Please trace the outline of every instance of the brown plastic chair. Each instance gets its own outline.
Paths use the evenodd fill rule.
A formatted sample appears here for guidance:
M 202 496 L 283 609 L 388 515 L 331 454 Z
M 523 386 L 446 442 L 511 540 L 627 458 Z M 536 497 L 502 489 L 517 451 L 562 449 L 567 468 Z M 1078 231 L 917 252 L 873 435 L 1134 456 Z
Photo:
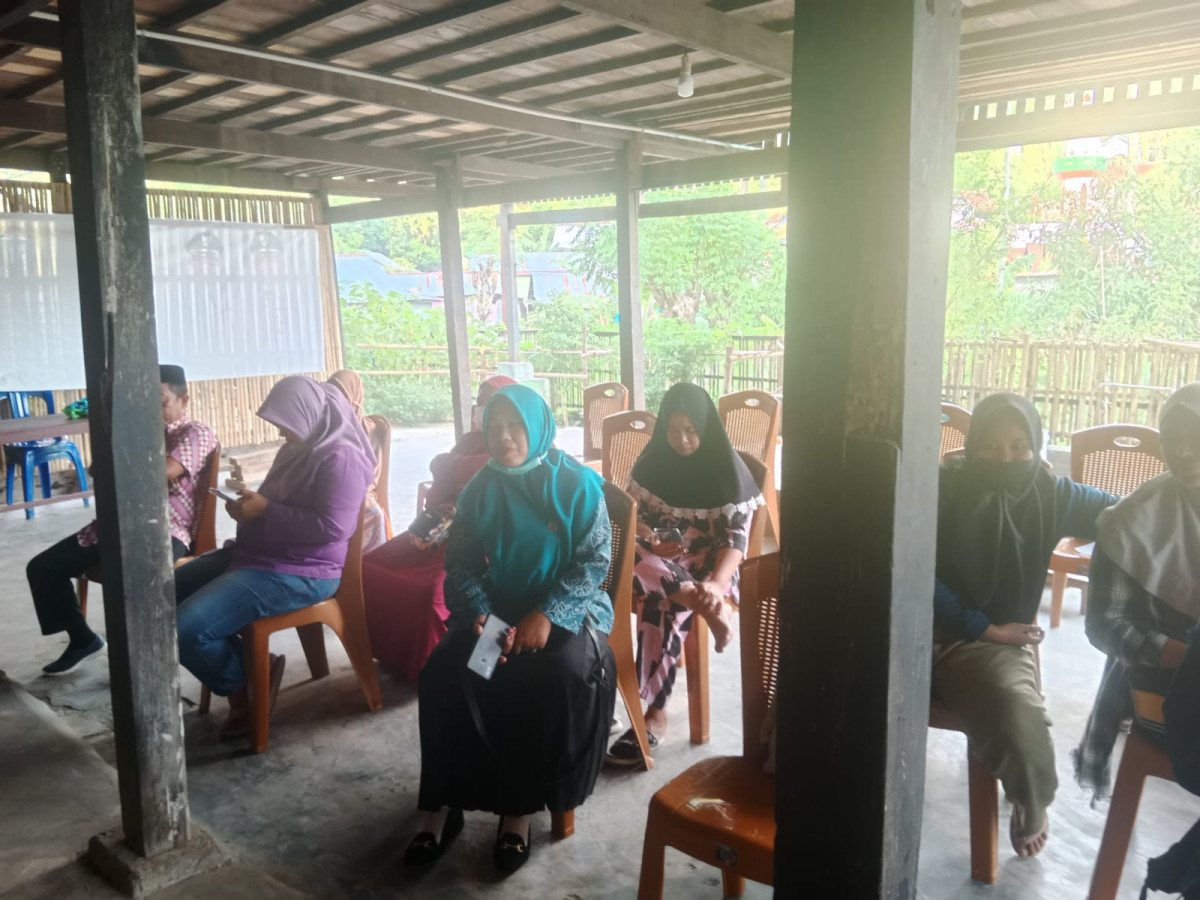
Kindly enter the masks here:
M 384 516 L 386 537 L 389 541 L 394 535 L 391 521 L 388 495 L 392 428 L 390 420 L 380 414 L 365 417 L 374 424 L 371 440 L 380 468 L 380 474 L 375 486 L 375 496 Z
M 996 883 L 998 876 L 999 854 L 999 821 L 998 783 L 986 765 L 968 749 L 968 781 L 971 875 L 972 879 L 989 884 Z M 941 701 L 934 697 L 930 701 L 929 727 L 965 733 L 965 729 L 955 714 Z M 1041 669 L 1039 647 L 1033 646 L 1033 652 L 1036 668 L 1036 688 L 1042 693 Z
M 709 629 L 706 621 L 701 616 L 695 615 L 684 645 L 684 657 L 688 696 L 690 738 L 691 744 L 705 744 L 710 740 Z M 762 555 L 767 517 L 761 507 L 753 515 L 745 559 L 753 559 Z M 775 496 L 773 479 L 765 465 L 749 453 L 740 454 L 768 502 Z
M 964 448 L 971 421 L 971 412 L 953 403 L 943 402 L 941 406 L 942 421 L 941 425 L 940 458 L 944 460 L 949 452 L 959 449 Z
M 364 512 L 360 511 L 357 528 L 349 544 L 346 560 L 337 592 L 333 597 L 308 607 L 289 613 L 257 620 L 241 631 L 250 703 L 250 745 L 255 754 L 267 750 L 270 712 L 269 695 L 269 639 L 271 634 L 294 627 L 298 632 L 313 680 L 324 678 L 330 674 L 322 625 L 327 625 L 336 633 L 345 648 L 371 711 L 376 711 L 383 706 L 378 676 L 371 650 L 364 608 L 361 571 Z M 212 693 L 203 685 L 198 712 L 203 715 L 209 711 Z
M 583 393 L 583 432 L 584 438 L 583 457 L 584 461 L 601 460 L 603 455 L 603 437 L 602 424 L 605 417 L 620 412 L 629 410 L 629 390 L 619 382 L 605 382 L 586 387 Z
M 1167 753 L 1146 737 L 1142 720 L 1155 723 L 1163 723 L 1163 697 L 1156 694 L 1134 690 L 1133 695 L 1138 720 L 1127 738 L 1116 780 L 1087 900 L 1115 900 L 1135 823 L 1146 778 L 1154 777 L 1174 781 Z
M 1133 492 L 1141 484 L 1165 471 L 1158 430 L 1147 426 L 1123 424 L 1092 427 L 1076 432 L 1071 437 L 1071 477 L 1074 481 L 1123 496 Z M 1051 560 L 1052 589 L 1050 627 L 1055 628 L 1061 625 L 1063 599 L 1068 579 L 1074 577 L 1082 580 L 1081 613 L 1086 613 L 1087 588 L 1085 574 L 1090 557 L 1079 554 L 1078 548 L 1088 542 L 1066 537 L 1054 550 Z
M 663 895 L 665 847 L 672 847 L 699 861 L 721 868 L 725 897 L 742 897 L 746 879 L 772 885 L 775 835 L 775 778 L 762 770 L 768 747 L 760 741 L 763 719 L 776 697 L 780 633 L 778 601 L 780 572 L 778 553 L 747 560 L 741 566 L 741 659 L 743 755 L 710 758 L 695 764 L 658 791 L 650 801 L 637 900 L 661 900 Z
M 628 488 L 630 473 L 634 465 L 651 438 L 655 427 L 656 415 L 645 411 L 625 411 L 606 416 L 602 423 L 602 474 L 605 480 L 623 489 Z
M 775 462 L 780 423 L 780 402 L 774 395 L 763 391 L 747 390 L 722 396 L 718 402 L 719 416 L 734 449 L 749 453 L 767 466 L 770 482 L 775 482 Z M 779 512 L 777 504 L 769 502 L 767 507 L 770 525 L 777 539 L 779 534 Z
M 645 768 L 652 769 L 654 765 L 650 752 L 638 685 L 631 620 L 632 610 L 632 582 L 634 561 L 633 538 L 636 533 L 637 502 L 624 491 L 609 483 L 605 483 L 603 489 L 612 531 L 612 554 L 609 571 L 602 587 L 610 596 L 614 613 L 614 625 L 608 639 L 616 660 L 617 687 L 628 714 L 638 742 Z M 574 834 L 574 810 L 552 814 L 552 832 L 555 838 L 561 839 Z
M 175 561 L 174 566 L 179 566 L 198 556 L 216 549 L 215 519 L 217 506 L 216 499 L 208 490 L 218 486 L 221 447 L 218 443 L 210 453 L 205 468 L 198 482 L 198 493 L 195 499 L 196 510 L 189 548 L 189 554 Z M 103 584 L 103 573 L 98 565 L 87 570 L 77 581 L 77 596 L 82 614 L 86 617 L 89 583 Z

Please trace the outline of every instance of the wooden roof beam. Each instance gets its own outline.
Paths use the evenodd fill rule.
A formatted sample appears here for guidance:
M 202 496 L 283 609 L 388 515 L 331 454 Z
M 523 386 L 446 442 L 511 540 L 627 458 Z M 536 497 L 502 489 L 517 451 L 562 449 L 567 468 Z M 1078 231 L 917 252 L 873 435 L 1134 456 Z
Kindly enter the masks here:
M 8 0 L 0 10 L 0 31 L 21 21 L 49 6 L 51 0 Z
M 671 60 L 676 64 L 669 68 L 647 75 L 633 77 L 546 96 L 537 101 L 551 107 L 555 107 L 578 100 L 661 84 L 677 82 L 679 71 L 677 63 L 678 53 L 662 57 Z M 715 59 L 694 64 L 692 70 L 694 76 L 732 67 L 735 64 L 723 59 Z M 647 102 L 652 102 L 659 98 L 647 98 Z M 671 98 L 678 99 L 672 89 Z M 767 79 L 774 76 L 759 76 Z
M 1027 10 L 1050 3 L 1056 0 L 987 0 L 974 5 L 961 7 L 961 16 L 964 22 L 994 15 Z
M 383 43 L 389 42 L 401 37 L 409 37 L 433 29 L 453 24 L 482 12 L 513 5 L 516 0 L 465 0 L 439 9 L 379 28 L 353 35 L 316 51 L 315 58 L 331 60 Z
M 542 13 L 502 24 L 481 31 L 468 34 L 458 39 L 433 45 L 424 49 L 395 56 L 372 66 L 373 71 L 397 74 L 418 64 L 469 51 L 505 41 L 524 34 L 530 33 L 577 16 L 576 12 L 565 9 L 552 9 Z
M 305 30 L 326 24 L 334 19 L 356 12 L 378 0 L 328 0 L 313 5 L 316 7 L 304 14 L 292 17 L 276 25 L 266 28 L 252 36 L 247 42 L 255 46 L 264 47 L 275 45 Z
M 42 91 L 59 83 L 62 77 L 60 72 L 55 72 L 48 75 L 39 77 L 20 84 L 4 93 L 3 98 L 11 100 L 24 100 L 32 98 Z
M 155 28 L 167 31 L 177 31 L 193 21 L 223 5 L 228 0 L 190 0 L 174 11 L 158 17 L 153 24 Z
M 618 26 L 570 39 L 534 47 L 521 51 L 461 66 L 428 76 L 425 80 L 435 84 L 444 85 L 526 64 L 601 46 L 636 36 L 639 32 L 622 26 Z
M 206 124 L 224 124 L 246 116 L 269 110 L 302 99 L 309 95 L 298 91 L 291 91 L 276 96 L 268 97 L 238 108 L 219 112 L 203 117 L 197 120 Z
M 609 19 L 642 32 L 654 33 L 692 48 L 702 50 L 784 78 L 790 78 L 792 69 L 792 40 L 768 29 L 719 11 L 696 0 L 655 0 L 654 4 L 640 0 L 562 0 L 564 6 L 577 11 Z
M 246 86 L 241 82 L 235 81 L 227 81 L 218 84 L 206 87 L 187 95 L 168 99 L 144 108 L 146 114 L 158 116 L 165 115 L 185 107 L 234 92 Z
M 638 100 L 600 107 L 588 107 L 580 111 L 580 115 L 613 116 L 626 117 L 628 113 L 640 112 L 644 115 L 631 117 L 638 121 L 647 120 L 659 115 L 670 115 L 686 108 L 690 111 L 706 108 L 719 101 L 720 105 L 736 104 L 755 99 L 759 95 L 751 93 L 760 88 L 775 86 L 776 92 L 789 90 L 776 76 L 765 74 L 750 78 L 714 84 L 706 87 L 698 86 L 692 98 L 679 98 L 674 90 L 644 97 Z M 670 77 L 661 80 L 674 80 Z

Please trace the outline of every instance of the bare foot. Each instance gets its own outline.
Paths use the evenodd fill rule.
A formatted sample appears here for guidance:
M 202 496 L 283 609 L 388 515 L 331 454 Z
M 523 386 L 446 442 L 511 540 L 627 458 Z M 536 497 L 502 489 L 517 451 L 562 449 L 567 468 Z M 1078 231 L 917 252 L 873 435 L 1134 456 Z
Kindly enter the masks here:
M 716 652 L 720 653 L 724 651 L 732 641 L 734 636 L 733 625 L 728 606 L 723 601 L 716 604 L 712 612 L 705 616 L 714 637 Z
M 1049 829 L 1048 814 L 1040 831 L 1032 835 L 1023 835 L 1024 825 L 1024 810 L 1020 805 L 1014 804 L 1010 824 L 1010 839 L 1014 850 L 1020 858 L 1031 858 L 1037 856 L 1044 848 L 1047 842 Z

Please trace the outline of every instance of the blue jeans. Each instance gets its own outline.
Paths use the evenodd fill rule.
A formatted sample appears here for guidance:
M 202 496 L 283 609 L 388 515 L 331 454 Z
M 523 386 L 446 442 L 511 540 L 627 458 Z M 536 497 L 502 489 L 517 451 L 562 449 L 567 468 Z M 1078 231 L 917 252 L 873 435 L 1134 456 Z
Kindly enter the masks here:
M 227 571 L 232 557 L 232 549 L 223 549 L 202 556 L 176 570 L 178 636 L 181 664 L 216 695 L 225 696 L 241 691 L 246 684 L 242 645 L 239 632 L 254 621 L 307 607 L 334 596 L 340 580 L 315 578 L 247 569 Z

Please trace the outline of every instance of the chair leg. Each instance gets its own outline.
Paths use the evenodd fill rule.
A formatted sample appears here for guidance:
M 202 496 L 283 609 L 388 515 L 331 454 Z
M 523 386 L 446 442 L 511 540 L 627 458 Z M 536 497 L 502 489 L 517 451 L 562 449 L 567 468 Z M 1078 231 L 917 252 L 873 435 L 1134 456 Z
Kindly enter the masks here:
M 75 448 L 71 457 L 75 467 L 80 490 L 85 492 L 89 490 L 89 486 L 86 468 L 83 463 L 81 454 L 77 448 Z M 90 503 L 89 499 L 85 497 L 82 502 L 85 508 L 89 507 Z
M 312 623 L 298 626 L 296 630 L 299 636 L 313 680 L 318 680 L 330 674 L 325 644 L 324 627 L 321 623 Z
M 555 840 L 560 840 L 571 837 L 575 832 L 575 813 L 573 809 L 564 812 L 556 813 L 552 813 L 551 817 L 552 823 L 552 834 Z
M 32 459 L 32 455 L 27 453 L 24 458 L 22 466 L 22 479 L 23 495 L 25 503 L 32 503 L 34 499 L 33 468 Z M 26 519 L 29 520 L 35 518 L 35 512 L 33 508 L 27 508 L 25 512 Z
M 1050 618 L 1050 628 L 1056 628 L 1061 625 L 1063 600 L 1068 578 L 1067 573 L 1055 571 L 1052 576 L 1052 594 Z
M 709 695 L 708 672 L 709 628 L 703 617 L 693 613 L 693 622 L 684 646 L 684 653 L 688 660 L 686 670 L 689 706 L 690 738 L 692 744 L 699 745 L 708 743 L 710 737 L 709 730 Z
M 209 713 L 211 705 L 211 692 L 207 685 L 202 685 L 201 690 L 200 699 L 197 710 L 198 714 L 205 715 Z
M 971 860 L 971 876 L 975 880 L 990 884 L 996 883 L 998 875 L 999 807 L 997 782 L 985 764 L 968 751 L 969 759 L 968 771 Z
M 642 703 L 640 695 L 633 644 L 632 628 L 629 616 L 617 616 L 609 642 L 615 656 L 617 688 L 624 704 L 637 740 L 645 768 L 649 770 L 655 766 L 650 751 Z
M 41 486 L 41 490 L 43 499 L 50 499 L 52 492 L 52 482 L 49 463 L 43 462 L 37 466 Z
M 269 633 L 264 630 L 256 630 L 251 627 L 243 631 L 243 644 L 246 657 L 246 671 L 248 683 L 250 731 L 251 752 L 262 753 L 268 748 L 270 708 L 270 670 Z
M 1089 582 L 1085 581 L 1080 587 L 1081 601 L 1081 615 L 1086 616 L 1088 601 Z
M 77 596 L 82 616 L 86 619 L 87 612 L 88 590 L 89 582 L 85 574 L 79 578 L 77 584 Z
M 1131 734 L 1127 739 L 1117 776 L 1087 900 L 1115 900 L 1117 895 L 1148 769 L 1147 757 L 1155 752 L 1155 748 L 1137 734 Z
M 6 460 L 6 505 L 10 506 L 13 505 L 13 497 L 16 469 L 16 463 L 11 460 Z
M 637 900 L 662 900 L 665 880 L 665 843 L 663 839 L 662 828 L 656 820 L 654 803 L 652 799 L 645 832 Z
M 722 876 L 723 894 L 725 898 L 739 898 L 743 896 L 745 892 L 746 882 L 745 878 L 726 869 L 722 869 Z

